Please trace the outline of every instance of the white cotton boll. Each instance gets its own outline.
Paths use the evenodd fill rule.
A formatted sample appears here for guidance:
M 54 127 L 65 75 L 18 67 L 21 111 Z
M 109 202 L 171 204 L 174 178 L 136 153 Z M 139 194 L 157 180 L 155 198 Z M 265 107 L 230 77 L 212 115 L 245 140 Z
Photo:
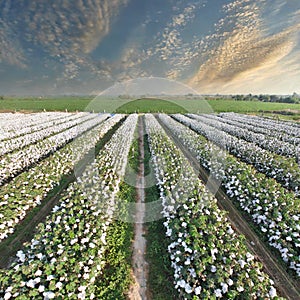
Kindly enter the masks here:
M 232 235 L 234 232 L 234 230 L 230 227 L 227 231 L 228 234 Z
M 49 281 L 50 281 L 56 277 L 53 275 L 48 275 L 46 280 Z
M 57 289 L 61 289 L 61 288 L 63 284 L 61 282 L 57 282 L 55 286 L 56 286 Z
M 56 258 L 52 258 L 50 262 L 52 264 L 53 264 L 57 261 Z
M 57 254 L 60 255 L 65 251 L 62 249 L 61 249 L 57 251 Z
M 189 294 L 192 293 L 192 287 L 188 284 L 186 284 L 185 287 L 185 292 Z
M 21 250 L 19 250 L 16 255 L 18 257 L 21 262 L 25 262 L 25 259 L 26 257 L 23 251 Z
M 81 286 L 77 289 L 80 291 L 85 291 L 87 287 L 85 286 Z
M 72 245 L 76 243 L 77 243 L 78 239 L 76 238 L 75 238 L 71 240 L 70 243 Z
M 228 285 L 225 283 L 221 283 L 222 289 L 222 293 L 224 294 L 228 292 Z
M 43 258 L 43 254 L 41 253 L 39 253 L 35 256 L 40 260 Z
M 38 277 L 34 279 L 35 284 L 40 283 L 41 282 L 41 278 L 39 277 Z
M 52 210 L 53 213 L 55 213 L 61 208 L 58 206 L 54 206 Z
M 36 283 L 35 281 L 31 279 L 32 280 L 29 280 L 26 284 L 27 287 L 34 288 Z
M 12 292 L 13 288 L 14 287 L 9 286 L 11 287 L 9 287 L 5 290 L 6 294 L 8 292 Z
M 5 292 L 4 300 L 7 300 L 11 298 L 12 296 L 13 295 L 9 292 L 7 292 L 6 294 Z
M 229 278 L 227 281 L 228 285 L 231 286 L 232 286 L 234 282 L 233 281 L 233 280 Z
M 244 290 L 243 286 L 238 286 L 240 287 L 237 287 L 238 292 L 240 292 L 244 291 Z
M 38 289 L 38 290 L 40 293 L 44 292 L 45 288 L 43 285 L 40 285 Z
M 215 273 L 217 270 L 216 266 L 212 265 L 214 266 L 211 266 L 211 272 Z
M 247 252 L 246 255 L 247 257 L 247 261 L 251 261 L 255 258 L 254 257 L 251 253 Z
M 54 293 L 50 291 L 46 292 L 43 293 L 44 299 L 45 300 L 54 299 L 55 297 L 55 293 Z
M 166 232 L 166 236 L 171 236 L 172 234 L 172 229 L 170 228 L 168 228 Z
M 273 298 L 277 296 L 277 294 L 276 290 L 273 286 L 270 288 L 269 295 L 272 299 Z
M 214 291 L 215 295 L 217 298 L 221 298 L 222 297 L 222 293 L 220 289 L 218 289 Z
M 195 293 L 196 295 L 200 295 L 201 291 L 202 288 L 200 286 L 195 288 Z
M 238 260 L 239 265 L 240 263 L 241 268 L 245 268 L 244 267 L 246 264 L 247 263 L 243 260 Z
M 265 233 L 265 232 L 269 231 L 264 227 L 261 227 L 261 231 Z
M 91 248 L 95 248 L 97 246 L 95 244 L 91 242 L 90 244 L 89 242 L 89 247 Z

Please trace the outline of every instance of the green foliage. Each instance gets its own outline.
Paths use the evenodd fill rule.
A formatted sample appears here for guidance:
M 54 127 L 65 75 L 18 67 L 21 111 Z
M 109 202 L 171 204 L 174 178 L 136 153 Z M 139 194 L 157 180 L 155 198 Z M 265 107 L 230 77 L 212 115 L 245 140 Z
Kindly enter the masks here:
M 124 113 L 143 112 L 186 113 L 185 112 L 197 113 L 228 112 L 247 113 L 251 113 L 283 111 L 300 110 L 300 105 L 298 100 L 293 103 L 287 103 L 267 102 L 259 101 L 258 97 L 254 102 L 252 98 L 237 98 L 241 101 L 219 97 L 215 99 L 209 99 L 200 98 L 192 99 L 182 96 L 183 97 L 170 100 L 154 99 L 140 99 L 104 98 L 94 100 L 92 97 L 60 97 L 38 98 L 13 98 L 5 97 L 0 102 L 0 111 L 65 111 L 87 111 L 104 112 L 120 112 Z M 293 95 L 291 99 L 296 98 Z M 288 100 L 284 102 L 293 102 Z
M 177 299 L 179 298 L 178 294 L 174 288 L 173 279 L 173 271 L 171 267 L 171 261 L 167 252 L 168 246 L 168 241 L 165 237 L 164 218 L 147 224 L 146 236 L 147 244 L 147 252 L 146 259 L 149 265 L 149 274 L 148 283 L 150 292 L 152 299 L 159 300 L 164 300 Z M 151 202 L 159 200 L 159 192 L 157 186 L 155 185 L 145 189 L 146 198 L 146 202 Z M 144 138 L 145 160 L 144 158 L 145 169 L 145 175 L 149 174 L 151 166 L 150 161 L 151 157 L 147 137 L 145 134 Z M 148 212 L 149 213 L 153 213 L 152 211 Z
M 131 245 L 133 237 L 133 228 L 132 224 L 119 221 L 115 221 L 110 227 L 107 233 L 107 252 L 105 256 L 106 260 L 106 266 L 101 277 L 98 280 L 96 293 L 97 299 L 113 300 L 118 299 L 126 299 L 126 294 L 129 288 L 131 281 L 131 277 L 130 273 L 131 267 L 131 255 L 132 257 Z M 123 182 L 120 187 L 119 197 L 124 203 L 132 201 L 134 199 L 135 189 Z
M 44 98 L 38 97 L 20 98 L 14 97 L 10 98 L 6 97 L 0 102 L 0 110 L 19 111 L 44 111 L 42 110 L 51 111 L 77 111 L 75 110 L 81 111 L 85 110 L 85 109 L 92 99 L 92 97 L 54 97 Z
M 137 174 L 139 171 L 139 150 L 138 139 L 135 139 L 132 144 L 132 146 L 130 150 L 128 159 L 128 163 L 131 169 L 132 168 Z
M 154 113 L 158 112 L 177 113 L 187 113 L 187 110 L 183 107 L 178 104 L 175 103 L 170 101 L 159 99 L 151 99 L 143 98 L 145 99 L 140 99 L 128 102 L 117 109 L 116 113 L 130 113 L 139 112 L 148 113 L 146 112 Z

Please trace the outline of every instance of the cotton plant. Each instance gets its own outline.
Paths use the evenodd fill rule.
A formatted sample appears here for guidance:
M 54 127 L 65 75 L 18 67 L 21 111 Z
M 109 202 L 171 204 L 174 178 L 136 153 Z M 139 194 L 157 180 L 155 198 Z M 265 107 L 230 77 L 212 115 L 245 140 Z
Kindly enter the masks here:
M 214 299 L 218 298 L 231 299 L 244 294 L 254 299 L 259 298 L 269 299 L 276 298 L 276 290 L 272 281 L 262 270 L 262 266 L 247 249 L 244 238 L 236 233 L 226 217 L 226 213 L 217 207 L 216 200 L 206 189 L 189 165 L 183 155 L 175 146 L 152 115 L 146 115 L 146 129 L 157 182 L 163 207 L 164 224 L 169 242 L 168 251 L 171 261 L 174 279 L 174 285 L 182 299 Z
M 0 240 L 4 239 L 14 232 L 15 227 L 26 217 L 28 211 L 33 208 L 40 205 L 49 192 L 58 185 L 62 177 L 70 173 L 76 166 L 79 161 L 110 129 L 124 117 L 124 115 L 115 115 L 94 128 L 86 134 L 77 139 L 56 152 L 51 156 L 40 163 L 36 166 L 24 172 L 2 187 L 0 194 Z
M 52 135 L 60 132 L 79 124 L 86 120 L 92 119 L 90 115 L 84 115 L 82 112 L 79 116 L 74 115 L 59 121 L 61 122 L 55 122 L 55 124 L 48 124 L 48 127 L 26 134 L 14 138 L 3 140 L 5 141 L 0 141 L 0 156 L 18 149 L 24 148 L 26 146 L 35 143 L 40 140 L 44 139 Z
M 266 242 L 275 249 L 282 259 L 298 278 L 300 275 L 300 239 L 299 235 L 300 231 L 299 224 L 300 212 L 299 197 L 294 193 L 287 190 L 280 184 L 274 180 L 255 170 L 253 166 L 247 164 L 241 161 L 237 158 L 227 153 L 221 174 L 219 175 L 222 180 L 222 184 L 228 196 L 241 207 L 257 225 L 258 229 L 265 238 Z M 200 164 L 209 170 L 210 166 L 212 148 L 215 148 L 214 153 L 219 151 L 217 145 L 209 149 L 207 145 L 207 141 L 201 134 L 199 135 L 180 123 L 176 122 L 169 117 L 163 116 L 161 118 L 165 123 L 181 140 L 184 144 L 197 158 Z M 186 120 L 185 116 L 178 116 L 177 120 Z
M 17 115 L 13 113 L 1 113 L 0 120 L 0 129 L 1 127 L 0 136 L 0 141 L 12 139 L 17 137 L 47 128 L 70 118 L 76 118 L 82 115 L 84 113 L 77 113 L 55 112 L 41 112 L 43 113 L 21 114 Z
M 252 115 L 248 115 L 233 113 L 220 113 L 219 115 L 223 120 L 227 120 L 231 122 L 238 122 L 246 125 L 250 125 L 251 130 L 263 130 L 267 131 L 267 134 L 281 138 L 284 136 L 288 137 L 297 138 L 296 140 L 292 140 L 292 143 L 296 143 L 299 144 L 300 127 L 297 123 L 288 121 L 278 120 L 274 120 L 267 118 L 260 117 Z M 276 127 L 276 131 L 274 131 L 274 126 Z
M 202 115 L 188 114 L 188 115 L 196 120 L 212 126 L 213 127 L 219 129 L 237 137 L 256 144 L 261 147 L 265 149 L 284 156 L 295 158 L 297 157 L 299 150 L 299 145 L 283 141 L 279 141 L 277 137 L 269 136 L 265 134 L 261 133 L 257 133 L 250 130 L 246 128 L 242 128 L 237 126 L 228 124 L 220 121 L 214 120 Z M 280 142 L 280 147 L 277 146 Z M 276 124 L 274 127 L 276 128 Z
M 219 129 L 207 124 L 207 123 L 194 120 L 181 115 L 173 116 L 184 124 L 189 126 L 196 131 L 220 147 L 224 148 L 232 154 L 248 164 L 252 164 L 257 170 L 276 180 L 285 187 L 293 191 L 299 196 L 300 191 L 299 189 L 300 181 L 300 169 L 299 165 L 294 158 L 290 158 L 282 156 L 264 149 L 252 142 L 246 141 L 223 131 L 221 125 Z M 213 120 L 218 117 L 210 116 L 205 117 Z M 280 148 L 281 141 L 278 139 L 278 148 Z M 168 118 L 168 116 L 161 115 L 161 118 Z
M 58 204 L 54 208 L 44 224 L 39 224 L 37 232 L 31 242 L 27 244 L 25 248 L 18 251 L 16 261 L 11 265 L 10 269 L 0 276 L 0 295 L 5 299 L 11 299 L 19 297 L 39 297 L 45 299 L 56 299 L 60 298 L 73 299 L 97 299 L 97 280 L 106 264 L 105 257 L 107 249 L 107 231 L 114 219 L 116 204 L 115 198 L 119 189 L 119 185 L 124 175 L 129 151 L 137 122 L 137 115 L 130 115 L 103 148 L 95 159 L 77 180 L 68 187 Z
M 100 116 L 96 115 L 89 116 L 87 120 L 83 121 L 77 125 L 49 137 L 34 144 L 29 145 L 24 148 L 7 154 L 0 158 L 1 165 L 0 170 L 0 185 L 4 185 L 5 181 L 14 177 L 26 168 L 37 162 L 48 155 L 54 152 L 81 134 L 92 128 L 102 122 L 106 117 L 104 116 Z

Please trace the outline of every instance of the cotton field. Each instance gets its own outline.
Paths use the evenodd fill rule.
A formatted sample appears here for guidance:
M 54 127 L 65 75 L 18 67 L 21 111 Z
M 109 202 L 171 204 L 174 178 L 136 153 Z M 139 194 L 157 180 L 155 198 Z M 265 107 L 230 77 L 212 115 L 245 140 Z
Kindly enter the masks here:
M 164 257 L 171 276 L 165 279 L 174 291 L 177 299 L 280 299 L 287 295 L 283 284 L 260 252 L 256 252 L 255 243 L 247 239 L 235 221 L 222 206 L 220 197 L 207 186 L 203 179 L 193 168 L 192 158 L 198 163 L 205 173 L 219 183 L 218 188 L 246 223 L 250 224 L 257 241 L 272 255 L 273 263 L 281 269 L 289 285 L 300 279 L 300 124 L 230 113 L 216 115 L 194 114 L 144 114 L 112 114 L 44 112 L 32 114 L 0 113 L 0 251 L 3 255 L 0 273 L 0 299 L 127 299 L 133 281 L 130 266 L 133 236 L 129 234 L 131 225 L 119 220 L 118 216 L 126 210 L 127 201 L 135 203 L 137 196 L 132 196 L 138 187 L 124 184 L 130 164 L 144 167 L 145 159 L 144 155 L 148 155 L 154 183 L 161 206 L 159 214 L 166 247 L 156 254 Z M 40 221 L 30 230 L 30 240 L 23 232 L 33 220 L 36 213 Z M 142 152 L 134 141 L 144 139 L 146 147 Z M 139 136 L 138 124 L 143 127 L 145 135 Z M 11 244 L 11 240 L 21 240 L 15 249 Z M 299 292 L 296 287 L 291 297 Z M 164 278 L 164 273 L 155 275 Z

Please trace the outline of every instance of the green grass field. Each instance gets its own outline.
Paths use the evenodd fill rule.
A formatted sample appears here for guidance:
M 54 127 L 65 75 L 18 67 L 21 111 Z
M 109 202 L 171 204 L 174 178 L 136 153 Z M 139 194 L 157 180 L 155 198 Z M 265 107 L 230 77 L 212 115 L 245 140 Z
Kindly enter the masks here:
M 158 112 L 175 113 L 187 113 L 188 111 L 186 108 L 178 103 L 178 104 L 171 101 L 166 100 L 154 99 L 139 99 L 137 100 L 131 101 L 123 105 L 116 109 L 116 113 L 145 112 L 154 113 Z
M 190 112 L 197 113 L 229 112 L 246 113 L 263 113 L 272 116 L 280 116 L 282 115 L 274 112 L 281 112 L 283 117 L 289 119 L 300 119 L 300 104 L 271 103 L 267 102 L 242 101 L 226 100 L 214 100 L 188 99 L 164 100 L 152 98 L 146 98 L 134 100 L 130 99 L 112 98 L 75 97 L 62 97 L 58 98 L 52 97 L 50 98 L 7 98 L 0 100 L 0 111 L 13 111 L 25 112 L 23 111 L 33 112 L 46 110 L 47 111 L 84 111 L 130 113 L 136 112 L 145 113 L 149 112 L 180 113 Z

